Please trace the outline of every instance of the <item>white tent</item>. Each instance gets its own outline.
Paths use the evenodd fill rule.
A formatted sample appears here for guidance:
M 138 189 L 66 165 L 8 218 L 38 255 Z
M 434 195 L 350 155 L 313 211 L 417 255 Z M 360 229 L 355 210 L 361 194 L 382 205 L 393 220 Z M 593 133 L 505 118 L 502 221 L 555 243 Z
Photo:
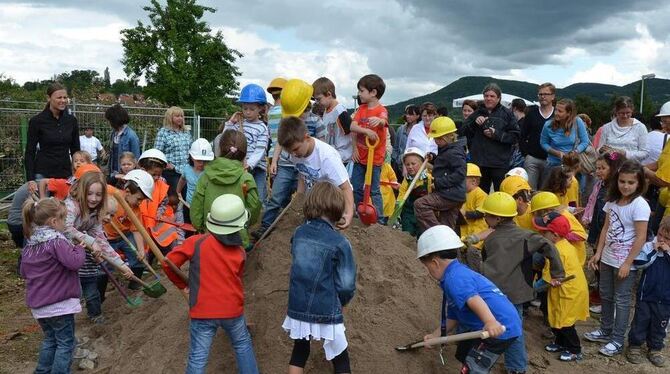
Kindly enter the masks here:
M 465 97 L 454 99 L 452 105 L 453 108 L 460 108 L 465 100 L 474 100 L 476 101 L 483 100 L 483 94 L 476 94 Z M 511 108 L 511 104 L 514 99 L 521 98 L 511 94 L 502 93 L 501 102 L 502 105 L 508 107 L 506 108 Z M 539 105 L 539 103 L 528 100 L 522 98 L 525 101 L 526 105 Z

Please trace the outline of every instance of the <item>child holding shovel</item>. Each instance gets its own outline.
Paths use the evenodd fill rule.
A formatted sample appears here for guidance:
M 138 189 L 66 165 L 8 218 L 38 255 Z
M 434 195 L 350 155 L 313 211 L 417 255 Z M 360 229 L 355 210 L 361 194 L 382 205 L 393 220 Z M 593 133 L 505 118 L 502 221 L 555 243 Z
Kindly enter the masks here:
M 402 161 L 407 174 L 400 186 L 398 194 L 401 198 L 405 196 L 409 187 L 414 179 L 418 178 L 412 190 L 406 199 L 402 203 L 400 215 L 400 219 L 402 230 L 413 236 L 418 236 L 420 232 L 414 211 L 414 202 L 419 198 L 431 193 L 433 188 L 433 180 L 432 175 L 429 170 L 425 168 L 419 173 L 421 166 L 424 162 L 425 158 L 425 152 L 418 148 L 414 147 L 408 147 L 404 152 Z
M 219 326 L 225 330 L 235 351 L 238 372 L 244 374 L 257 374 L 258 370 L 250 335 L 244 317 L 244 291 L 242 282 L 246 253 L 243 247 L 240 232 L 245 226 L 249 218 L 249 213 L 240 197 L 232 194 L 225 194 L 215 199 L 207 216 L 206 223 L 208 233 L 189 237 L 182 245 L 175 248 L 166 257 L 180 268 L 185 262 L 190 261 L 188 285 L 164 262 L 163 269 L 170 280 L 189 297 L 190 335 L 190 349 L 186 373 L 204 373 L 206 368 L 211 345 Z
M 489 373 L 499 357 L 522 333 L 521 320 L 515 308 L 503 293 L 488 279 L 464 266 L 456 259 L 458 250 L 464 246 L 458 235 L 449 226 L 437 225 L 425 231 L 419 238 L 417 248 L 417 257 L 427 269 L 432 278 L 438 281 L 443 291 L 441 326 L 424 337 L 424 341 L 443 336 L 457 329 L 462 332 L 480 330 L 488 332 L 489 338 L 483 340 L 479 339 L 458 342 L 456 357 L 463 365 L 460 373 Z

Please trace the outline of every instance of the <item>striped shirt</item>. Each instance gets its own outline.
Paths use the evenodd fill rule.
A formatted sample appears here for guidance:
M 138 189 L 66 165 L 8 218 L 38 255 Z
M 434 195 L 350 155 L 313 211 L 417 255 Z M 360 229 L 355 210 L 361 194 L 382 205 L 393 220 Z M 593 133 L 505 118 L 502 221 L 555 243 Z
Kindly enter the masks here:
M 188 165 L 189 153 L 192 140 L 191 134 L 187 131 L 178 131 L 164 127 L 158 130 L 154 147 L 164 153 L 168 162 L 174 165 L 177 172 L 181 174 L 184 167 Z
M 267 125 L 261 121 L 249 122 L 245 120 L 242 125 L 247 142 L 247 153 L 246 162 L 250 171 L 257 167 L 263 170 L 267 169 L 266 155 L 269 139 L 269 133 Z M 239 131 L 239 124 L 228 121 L 225 125 L 224 130 L 234 130 Z

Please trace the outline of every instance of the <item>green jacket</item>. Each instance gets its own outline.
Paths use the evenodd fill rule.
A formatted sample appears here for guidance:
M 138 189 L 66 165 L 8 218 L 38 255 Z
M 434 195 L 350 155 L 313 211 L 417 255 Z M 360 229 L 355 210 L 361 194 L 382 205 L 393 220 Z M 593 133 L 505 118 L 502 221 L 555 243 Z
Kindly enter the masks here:
M 244 170 L 242 162 L 225 158 L 226 157 L 218 157 L 207 165 L 202 175 L 199 179 L 193 196 L 190 208 L 190 216 L 192 225 L 201 232 L 206 230 L 205 224 L 207 216 L 210 211 L 213 201 L 222 194 L 234 194 L 240 197 L 244 202 L 246 208 L 250 214 L 250 218 L 247 227 L 251 226 L 258 220 L 261 209 L 261 203 L 258 194 L 257 187 L 252 175 Z M 247 242 L 248 236 L 245 229 L 241 234 L 244 241 Z M 246 194 L 244 191 L 244 186 L 246 186 Z

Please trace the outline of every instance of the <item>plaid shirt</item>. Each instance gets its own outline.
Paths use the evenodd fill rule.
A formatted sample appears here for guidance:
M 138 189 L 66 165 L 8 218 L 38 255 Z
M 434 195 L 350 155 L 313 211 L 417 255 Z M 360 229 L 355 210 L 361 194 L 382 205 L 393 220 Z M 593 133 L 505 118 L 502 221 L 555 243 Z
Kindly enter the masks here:
M 184 167 L 188 165 L 189 151 L 192 141 L 191 134 L 186 131 L 177 131 L 163 127 L 158 132 L 155 142 L 155 148 L 163 152 L 166 157 L 168 162 L 174 165 L 177 172 L 181 174 Z

